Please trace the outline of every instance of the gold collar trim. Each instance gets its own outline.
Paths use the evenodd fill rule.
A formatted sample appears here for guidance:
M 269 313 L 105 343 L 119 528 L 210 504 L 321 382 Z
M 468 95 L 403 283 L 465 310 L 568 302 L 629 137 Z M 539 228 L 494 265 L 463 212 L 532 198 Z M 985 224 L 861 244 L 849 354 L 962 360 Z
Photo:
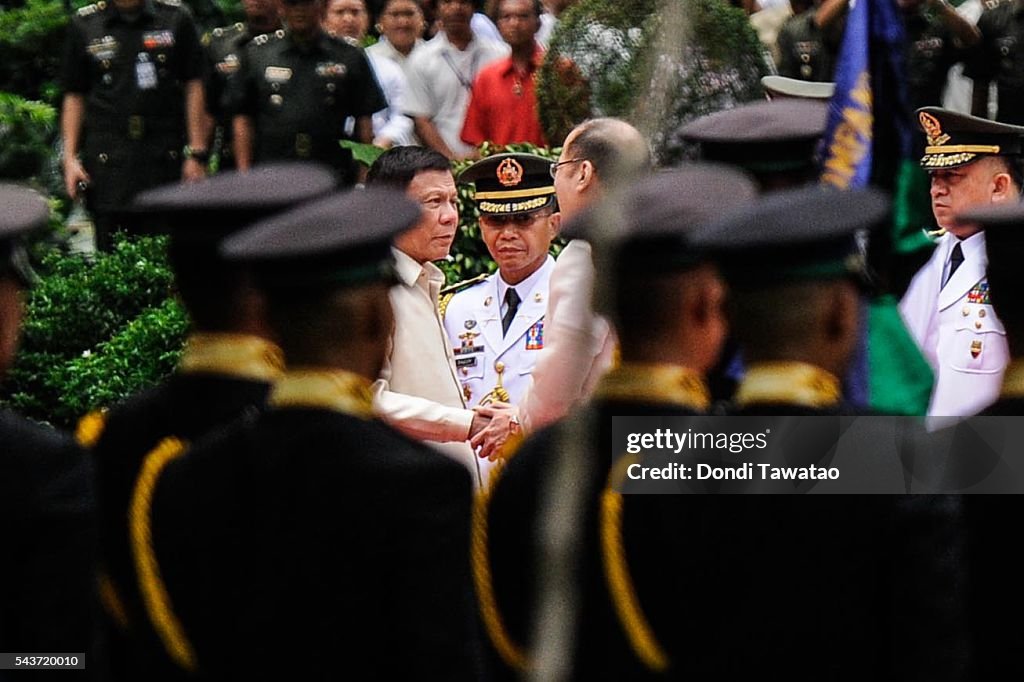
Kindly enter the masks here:
M 271 342 L 255 336 L 243 334 L 209 333 L 197 333 L 189 336 L 179 366 L 179 371 L 186 374 L 203 373 L 215 374 L 250 380 L 272 382 L 280 376 L 284 368 L 283 353 L 279 347 Z
M 364 377 L 348 371 L 339 369 L 326 369 L 304 368 L 287 371 L 274 386 L 269 397 L 269 405 L 275 408 L 292 407 L 322 408 L 365 419 L 373 418 L 373 406 L 371 382 Z
M 1017 398 L 1024 397 L 1024 360 L 1012 360 L 1008 365 L 1005 371 L 1000 396 L 1002 398 Z
M 624 363 L 612 370 L 602 378 L 597 388 L 597 397 L 602 399 L 629 402 L 650 402 L 671 404 L 699 411 L 706 411 L 710 405 L 710 395 L 702 376 L 694 370 L 672 364 Z
M 816 366 L 796 361 L 755 363 L 748 370 L 737 391 L 735 401 L 738 406 L 760 403 L 784 403 L 816 408 L 827 407 L 837 405 L 841 399 L 841 384 L 836 376 Z

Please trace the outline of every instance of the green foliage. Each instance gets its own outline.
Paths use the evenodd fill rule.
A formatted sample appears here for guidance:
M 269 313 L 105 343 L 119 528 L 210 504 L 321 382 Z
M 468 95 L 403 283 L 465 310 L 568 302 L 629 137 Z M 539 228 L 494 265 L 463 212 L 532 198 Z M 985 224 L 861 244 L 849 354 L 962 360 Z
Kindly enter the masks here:
M 14 94 L 0 92 L 0 179 L 11 179 L 18 180 L 39 175 L 43 169 L 51 153 L 52 140 L 56 130 L 57 114 L 54 108 L 42 102 L 26 100 Z
M 669 163 L 662 150 L 678 126 L 692 118 L 762 96 L 759 79 L 768 72 L 760 44 L 745 14 L 722 0 L 581 0 L 562 15 L 549 46 L 537 83 L 538 108 L 547 139 L 560 142 L 576 124 L 589 117 L 614 116 L 630 121 L 649 137 L 658 162 Z
M 29 294 L 20 353 L 0 392 L 0 401 L 36 419 L 67 427 L 86 410 L 109 405 L 139 389 L 152 385 L 171 369 L 186 327 L 184 313 L 171 297 L 173 279 L 165 258 L 166 238 L 155 237 L 132 239 L 120 238 L 113 253 L 96 255 L 94 261 L 80 255 L 64 255 L 51 249 L 39 264 L 40 282 Z
M 58 95 L 57 81 L 69 17 L 62 0 L 27 0 L 24 6 L 0 11 L 0 89 L 16 93 L 30 99 L 41 99 L 54 104 Z M 76 9 L 88 4 L 87 0 L 74 0 L 72 6 Z

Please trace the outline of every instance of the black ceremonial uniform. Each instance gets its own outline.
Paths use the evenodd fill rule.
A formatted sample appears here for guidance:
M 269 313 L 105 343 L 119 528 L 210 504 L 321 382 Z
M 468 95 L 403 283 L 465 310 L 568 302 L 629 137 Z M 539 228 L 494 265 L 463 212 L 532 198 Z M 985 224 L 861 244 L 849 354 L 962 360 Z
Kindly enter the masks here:
M 284 362 L 278 346 L 256 335 L 226 330 L 195 331 L 189 336 L 176 373 L 160 385 L 104 413 L 89 414 L 79 425 L 78 439 L 95 454 L 100 505 L 101 595 L 115 630 L 111 631 L 111 673 L 118 679 L 153 678 L 160 663 L 166 663 L 157 643 L 141 627 L 150 606 L 142 600 L 135 575 L 136 556 L 126 518 L 147 455 L 168 436 L 192 443 L 220 427 L 263 408 L 271 383 L 281 374 Z M 144 192 L 134 205 L 154 225 L 167 222 L 171 230 L 171 260 L 186 309 L 200 296 L 217 300 L 244 275 L 216 255 L 220 239 L 263 215 L 268 215 L 332 189 L 334 180 L 326 169 L 267 167 L 246 174 L 224 173 L 197 183 L 173 185 Z
M 202 77 L 202 51 L 190 13 L 176 0 L 143 0 L 138 17 L 129 21 L 117 10 L 113 2 L 89 5 L 76 12 L 70 26 L 62 78 L 67 93 L 80 93 L 86 98 L 81 148 L 82 164 L 92 180 L 86 199 L 98 222 L 106 220 L 110 211 L 124 207 L 140 191 L 181 178 L 181 154 L 186 140 L 185 83 Z
M 258 36 L 247 46 L 242 64 L 242 70 L 229 86 L 228 114 L 251 116 L 255 125 L 254 163 L 287 160 L 315 160 L 334 169 L 343 185 L 352 185 L 356 178 L 351 152 L 339 146 L 339 141 L 347 138 L 344 128 L 345 118 L 367 116 L 386 107 L 386 102 L 362 50 L 322 32 L 309 44 L 302 44 L 286 31 L 280 30 L 275 33 Z
M 88 458 L 70 439 L 0 408 L 0 535 L 5 543 L 0 558 L 0 651 L 11 654 L 46 653 L 85 653 L 91 669 L 97 670 L 99 661 L 93 660 L 93 570 L 95 529 L 92 473 Z M 0 308 L 0 380 L 12 358 L 20 306 L 17 294 L 31 283 L 32 277 L 20 236 L 47 224 L 50 212 L 46 200 L 32 189 L 0 183 L 0 282 L 6 294 Z
M 0 411 L 0 533 L 5 540 L 4 558 L 0 560 L 0 651 L 13 652 L 90 653 L 93 633 L 94 557 L 95 528 L 92 471 L 88 458 L 70 439 L 6 411 Z
M 1024 126 L 1024 34 L 1024 4 L 1014 0 L 987 0 L 983 3 L 985 8 L 976 26 L 981 33 L 981 42 L 973 49 L 964 73 L 976 81 L 995 81 L 998 87 L 998 102 L 997 121 Z
M 472 599 L 468 573 L 468 550 L 471 484 L 462 467 L 370 418 L 369 381 L 363 381 L 350 402 L 320 389 L 352 378 L 341 373 L 285 375 L 271 401 L 272 409 L 250 426 L 237 429 L 168 463 L 154 485 L 151 504 L 152 553 L 181 631 L 159 630 L 167 648 L 180 652 L 179 662 L 215 679 L 275 680 L 380 679 L 473 679 Z M 142 576 L 143 584 L 157 590 L 151 577 Z
M 352 360 L 309 359 L 312 366 L 287 371 L 272 389 L 266 412 L 187 451 L 179 441 L 166 441 L 148 457 L 133 499 L 130 522 L 138 554 L 137 571 L 149 608 L 150 625 L 178 665 L 213 679 L 267 680 L 402 679 L 475 680 L 471 584 L 469 580 L 469 524 L 472 488 L 463 466 L 401 435 L 373 417 L 371 368 L 360 374 L 345 369 L 345 362 L 382 363 L 387 327 L 373 322 L 368 308 L 385 312 L 390 278 L 391 239 L 417 222 L 420 208 L 397 191 L 371 188 L 334 195 L 261 223 L 227 241 L 223 251 L 229 263 L 251 263 L 260 286 L 266 290 L 277 325 L 326 324 L 346 335 L 347 311 L 329 303 L 312 310 L 290 302 L 348 294 L 366 304 L 368 333 L 382 343 L 320 337 L 298 341 L 282 330 L 282 344 L 303 343 L 310 354 L 330 353 L 335 344 L 349 344 Z
M 649 673 L 638 659 L 617 619 L 603 565 L 601 525 L 602 494 L 606 486 L 613 459 L 610 449 L 612 416 L 694 416 L 706 412 L 709 402 L 706 388 L 698 375 L 686 369 L 624 364 L 601 379 L 591 409 L 579 415 L 596 434 L 592 442 L 594 457 L 583 485 L 585 505 L 578 527 L 582 533 L 580 543 L 578 636 L 575 641 L 573 679 L 638 679 Z M 536 531 L 540 513 L 540 494 L 552 474 L 566 426 L 563 421 L 532 436 L 498 474 L 490 490 L 480 498 L 473 528 L 473 566 L 481 615 L 489 640 L 492 663 L 499 678 L 517 679 L 529 663 L 526 649 L 536 623 L 536 596 L 543 571 L 537 571 L 538 545 Z M 673 594 L 682 585 L 675 579 L 663 582 L 659 599 L 667 599 L 666 589 Z M 653 519 L 643 534 L 654 533 L 672 519 Z M 700 621 L 678 621 L 681 632 L 701 628 Z M 678 498 L 684 505 L 697 498 Z
M 232 135 L 231 119 L 225 112 L 225 98 L 228 82 L 237 75 L 241 65 L 242 52 L 254 37 L 245 24 L 239 22 L 229 26 L 216 28 L 204 37 L 206 61 L 206 70 L 204 77 L 207 110 L 215 120 L 215 136 L 213 148 L 218 154 L 220 171 L 234 169 L 234 159 L 231 145 Z

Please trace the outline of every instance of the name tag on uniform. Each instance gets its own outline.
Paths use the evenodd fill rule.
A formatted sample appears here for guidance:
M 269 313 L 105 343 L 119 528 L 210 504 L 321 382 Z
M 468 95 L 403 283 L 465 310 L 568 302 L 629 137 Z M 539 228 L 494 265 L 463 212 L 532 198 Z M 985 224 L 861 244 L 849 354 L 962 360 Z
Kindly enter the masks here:
M 292 70 L 286 67 L 268 66 L 265 70 L 265 81 L 272 83 L 283 83 L 289 81 L 292 76 Z
M 530 327 L 527 332 L 526 339 L 526 350 L 538 350 L 544 348 L 543 335 L 543 331 L 544 325 L 543 321 L 539 321 Z
M 175 43 L 174 35 L 172 31 L 168 30 L 161 30 L 159 31 L 148 31 L 143 33 L 143 45 L 145 49 L 150 50 L 172 47 Z
M 319 62 L 316 67 L 316 74 L 321 77 L 340 77 L 344 76 L 347 70 L 346 66 L 344 64 L 333 62 Z
M 466 367 L 473 367 L 477 366 L 477 361 L 479 356 L 475 356 L 469 357 L 456 358 L 456 367 L 460 369 Z
M 155 66 L 148 58 L 145 53 L 140 53 L 136 65 L 136 80 L 138 89 L 143 90 L 154 89 L 157 85 L 157 76 Z

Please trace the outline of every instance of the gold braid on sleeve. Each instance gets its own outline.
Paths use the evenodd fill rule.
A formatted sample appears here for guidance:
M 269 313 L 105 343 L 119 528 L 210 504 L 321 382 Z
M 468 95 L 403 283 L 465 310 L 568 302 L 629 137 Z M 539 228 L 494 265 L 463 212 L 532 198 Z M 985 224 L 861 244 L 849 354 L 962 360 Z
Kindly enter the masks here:
M 606 580 L 615 610 L 633 652 L 648 669 L 657 672 L 663 672 L 668 669 L 670 663 L 667 655 L 655 636 L 654 632 L 643 611 L 630 573 L 622 539 L 622 523 L 623 503 L 621 495 L 607 486 L 602 494 L 601 515 L 601 538 Z
M 491 496 L 498 479 L 496 470 L 488 486 L 477 494 L 474 500 L 471 547 L 471 560 L 474 580 L 476 587 L 480 612 L 487 633 L 493 645 L 505 664 L 514 669 L 524 672 L 528 667 L 528 661 L 521 647 L 515 643 L 506 628 L 499 610 L 493 587 L 488 547 L 488 509 Z
M 151 527 L 152 498 L 159 478 L 167 464 L 181 456 L 187 448 L 183 442 L 175 438 L 165 438 L 146 456 L 133 493 L 129 514 L 130 534 L 138 582 L 145 607 L 154 628 L 169 655 L 179 666 L 193 673 L 197 668 L 196 657 L 192 646 L 185 634 L 183 626 L 172 608 L 170 596 L 164 583 L 153 547 Z

